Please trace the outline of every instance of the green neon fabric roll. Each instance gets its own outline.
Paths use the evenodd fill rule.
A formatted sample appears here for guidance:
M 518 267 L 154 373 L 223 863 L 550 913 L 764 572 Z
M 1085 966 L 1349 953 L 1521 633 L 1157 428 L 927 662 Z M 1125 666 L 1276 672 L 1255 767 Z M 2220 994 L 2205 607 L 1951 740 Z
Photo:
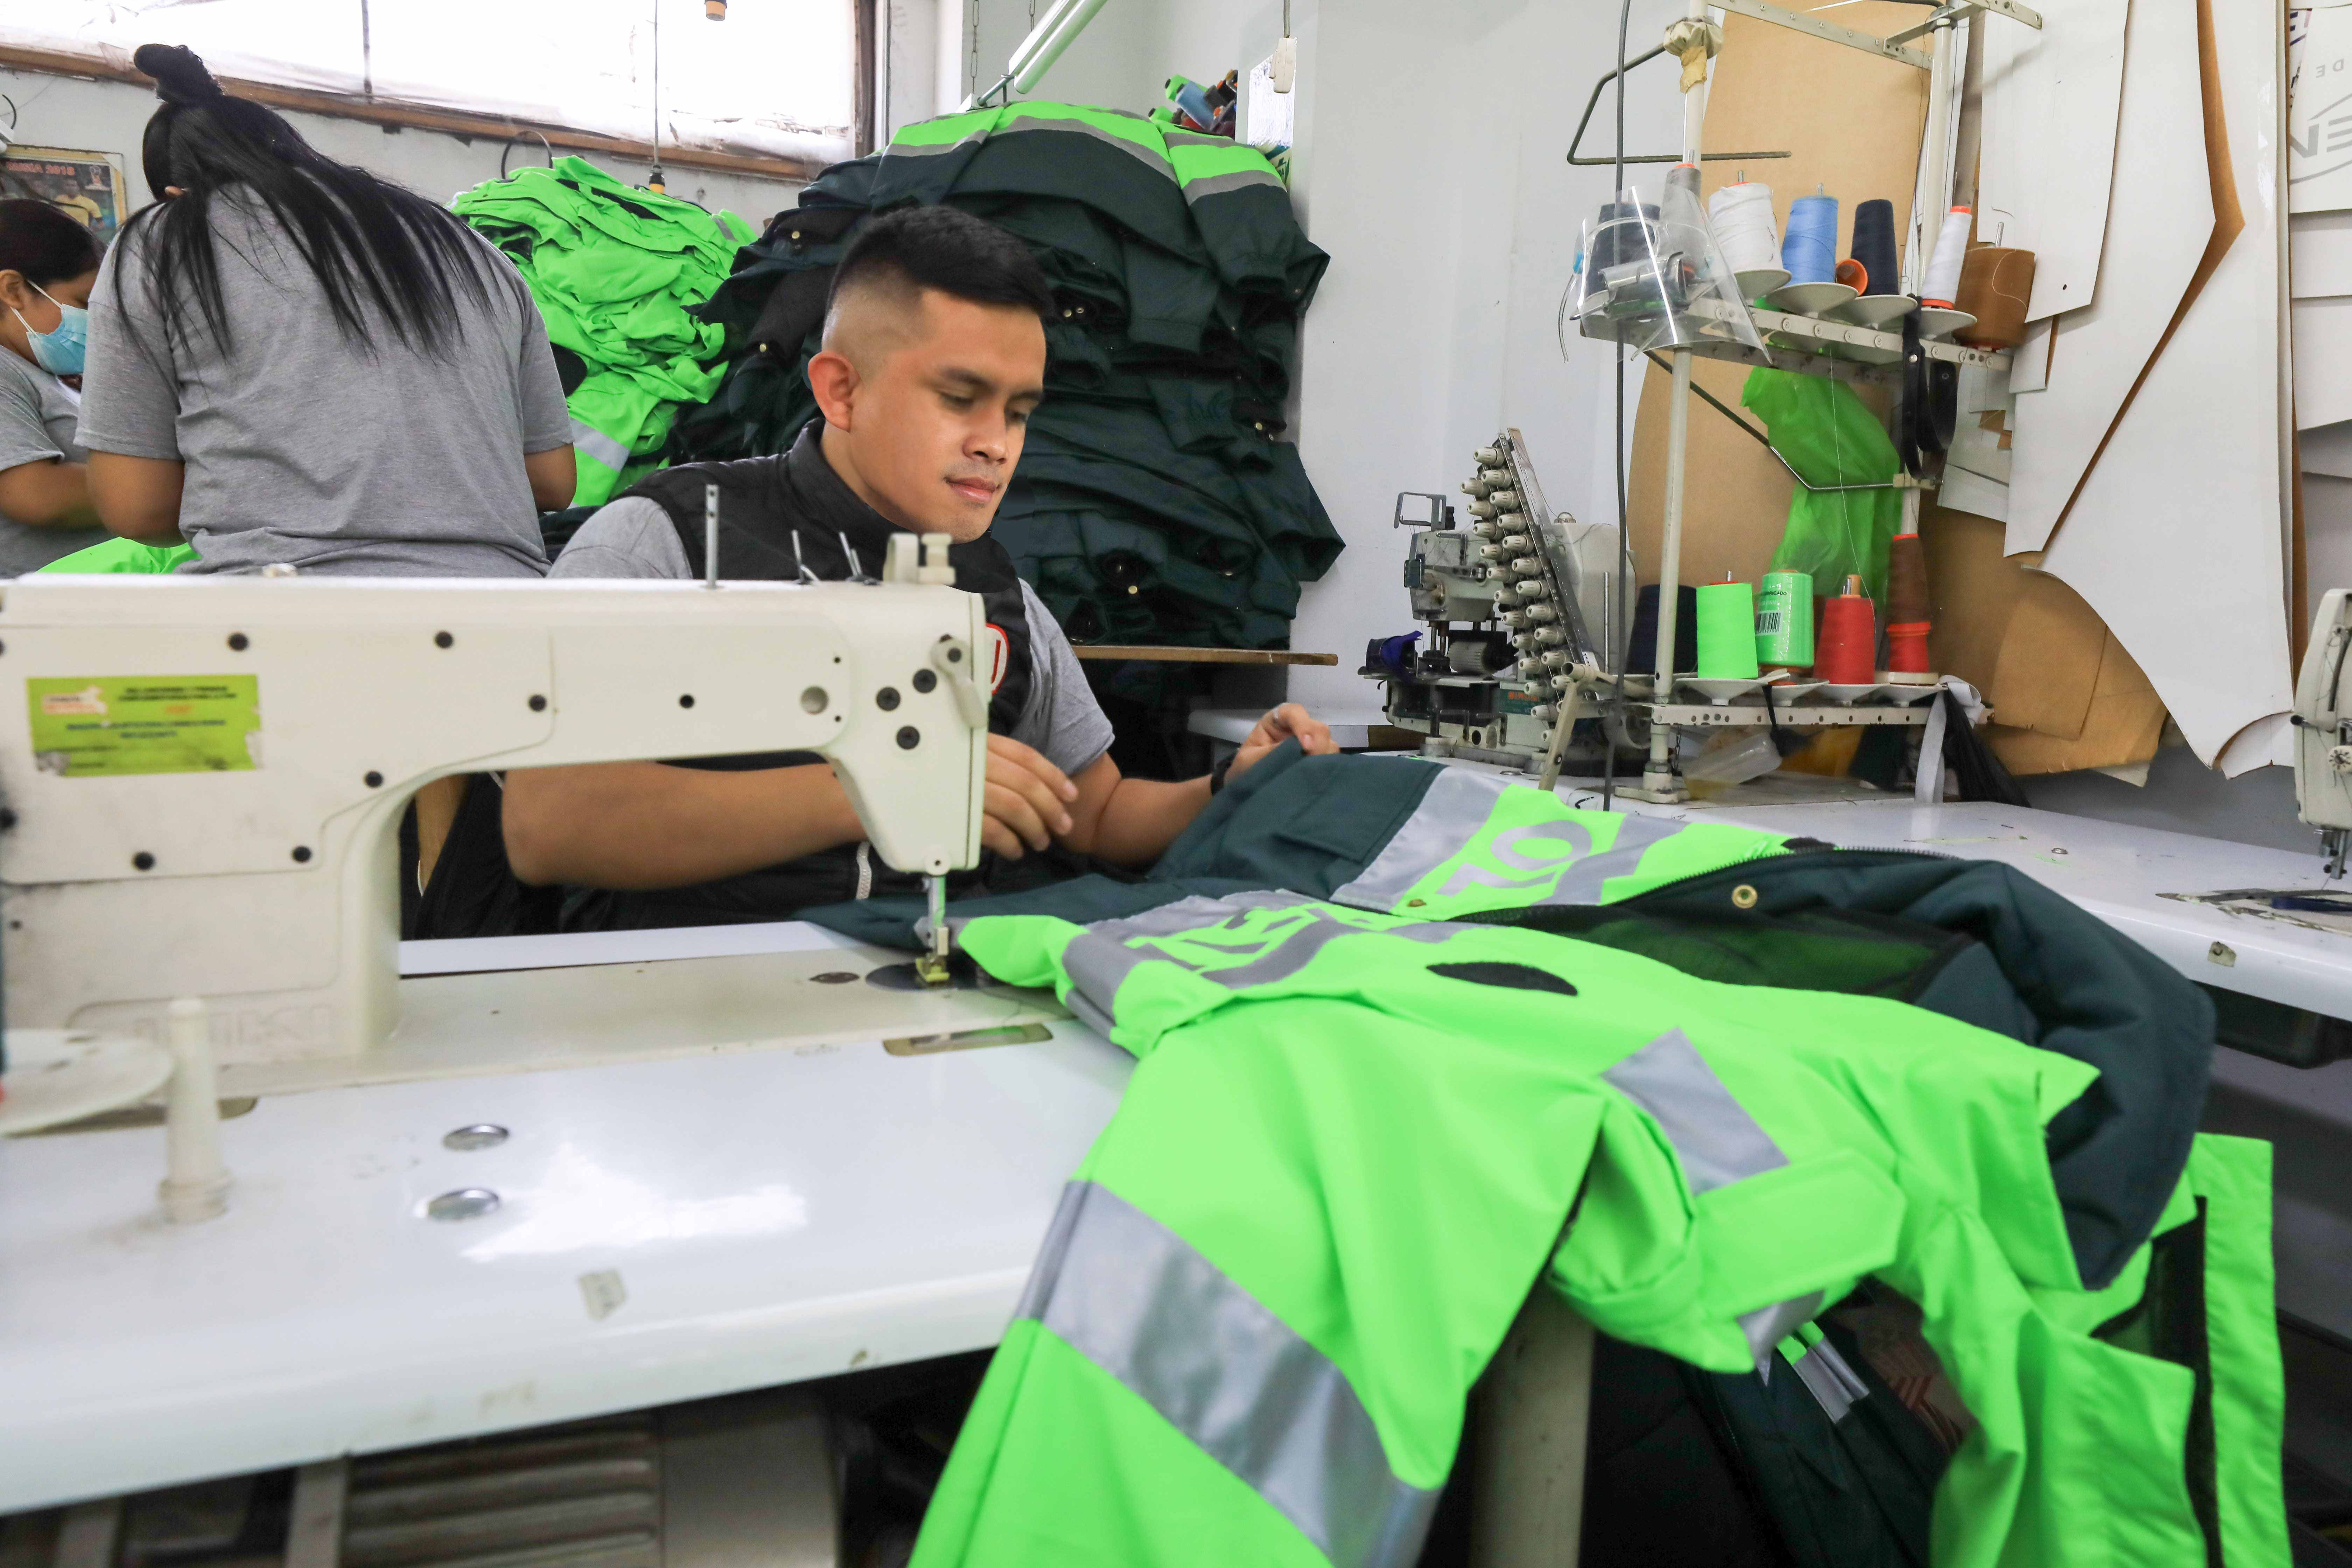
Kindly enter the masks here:
M 2168 1269 L 2195 1268 L 2210 1349 L 2214 1521 L 2231 1564 L 2281 1563 L 2275 1344 L 2268 1346 L 2267 1179 L 2259 1146 L 2202 1137 L 2173 1201 L 2118 1279 L 2098 1292 L 2082 1289 L 2043 1147 L 2046 1125 L 2097 1079 L 2089 1066 L 1921 1009 L 1877 998 L 1710 984 L 1634 954 L 1521 929 L 1402 920 L 1282 893 L 1201 898 L 1087 928 L 1042 915 L 979 918 L 961 934 L 981 966 L 1010 984 L 1046 984 L 1139 1059 L 1119 1112 L 1081 1167 L 926 1521 L 918 1568 L 1045 1562 L 1410 1563 L 1459 1442 L 1465 1397 L 1538 1276 L 1605 1332 L 1721 1373 L 1743 1373 L 1867 1274 L 1921 1304 L 1927 1337 L 1979 1423 L 1939 1488 L 1933 1531 L 1937 1568 L 2206 1561 L 2184 1460 L 2198 1412 L 2198 1376 L 2116 1329 Z
M 1784 535 L 1770 562 L 1770 569 L 1806 572 L 1832 593 L 1851 573 L 1863 575 L 1868 598 L 1884 601 L 1890 544 L 1901 514 L 1900 492 L 1889 488 L 1837 490 L 1829 487 L 1884 485 L 1900 470 L 1900 459 L 1882 424 L 1846 383 L 1761 367 L 1750 373 L 1741 400 L 1763 419 L 1776 450 L 1813 489 L 1794 486 Z
M 1696 590 L 1697 625 L 1697 675 L 1703 679 L 1755 679 L 1759 672 L 1754 596 L 1751 584 L 1737 582 L 1702 584 Z
M 1813 660 L 1813 589 L 1811 576 L 1802 572 L 1781 571 L 1766 574 L 1756 610 L 1755 637 L 1756 655 L 1759 664 L 1802 668 L 1810 668 Z
M 724 331 L 690 315 L 724 280 L 751 227 L 731 213 L 712 214 L 689 201 L 630 187 L 581 157 L 568 156 L 459 194 L 451 208 L 515 261 L 541 310 L 559 357 L 576 355 L 583 374 L 566 377 L 579 478 L 572 505 L 598 505 L 660 457 L 679 407 L 706 401 L 723 378 Z

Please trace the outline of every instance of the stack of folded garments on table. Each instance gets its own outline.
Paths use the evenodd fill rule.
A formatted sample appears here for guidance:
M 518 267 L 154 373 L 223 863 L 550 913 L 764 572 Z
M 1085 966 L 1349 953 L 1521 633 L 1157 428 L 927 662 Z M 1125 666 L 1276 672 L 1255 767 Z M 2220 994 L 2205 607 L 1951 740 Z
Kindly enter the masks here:
M 1048 323 L 1047 397 L 1032 417 L 1019 472 L 993 526 L 1018 565 L 1075 641 L 1257 648 L 1286 646 L 1300 585 L 1327 571 L 1342 545 L 1282 429 L 1298 321 L 1328 259 L 1299 230 L 1285 187 L 1257 150 L 1120 112 L 1033 100 L 909 125 L 881 153 L 828 170 L 749 247 L 700 315 L 727 333 L 727 379 L 708 404 L 679 417 L 671 460 L 728 458 L 782 451 L 815 409 L 806 378 L 833 271 L 867 214 L 913 203 L 947 203 L 1003 226 L 1033 248 L 1055 292 L 1059 319 Z
M 724 374 L 722 331 L 691 314 L 721 282 L 751 227 L 732 213 L 712 214 L 693 203 L 626 185 L 579 157 L 569 156 L 461 193 L 452 209 L 515 261 L 541 311 L 555 351 L 570 409 L 579 472 L 574 505 L 596 506 L 658 464 L 678 407 L 708 399 Z

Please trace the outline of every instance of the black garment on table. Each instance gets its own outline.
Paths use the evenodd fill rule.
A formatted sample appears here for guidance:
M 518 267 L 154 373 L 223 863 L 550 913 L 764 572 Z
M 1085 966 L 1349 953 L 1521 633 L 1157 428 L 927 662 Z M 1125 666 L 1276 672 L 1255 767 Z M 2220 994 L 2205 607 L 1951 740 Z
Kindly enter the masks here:
M 786 455 L 663 468 L 621 494 L 654 500 L 669 514 L 694 574 L 706 569 L 705 487 L 719 487 L 719 572 L 730 580 L 791 581 L 803 566 L 824 581 L 881 575 L 890 538 L 904 531 L 856 496 L 822 453 L 822 421 L 810 422 Z M 751 922 L 788 919 L 804 906 L 856 899 L 862 874 L 875 895 L 919 893 L 919 876 L 892 869 L 868 848 L 861 873 L 858 845 L 845 845 L 773 867 L 687 888 L 642 892 L 577 889 L 567 892 L 562 928 L 571 931 Z M 1026 602 L 1008 553 L 986 535 L 949 550 L 959 588 L 982 596 L 989 622 L 1004 638 L 989 710 L 991 731 L 1011 734 L 1034 685 Z M 814 752 L 674 760 L 672 765 L 722 771 L 752 771 L 823 763 Z M 992 856 L 979 868 L 957 875 L 951 885 L 969 890 L 999 886 Z M 1044 874 L 1065 875 L 1094 868 L 1062 859 Z M 1027 881 L 1040 872 L 1033 856 Z

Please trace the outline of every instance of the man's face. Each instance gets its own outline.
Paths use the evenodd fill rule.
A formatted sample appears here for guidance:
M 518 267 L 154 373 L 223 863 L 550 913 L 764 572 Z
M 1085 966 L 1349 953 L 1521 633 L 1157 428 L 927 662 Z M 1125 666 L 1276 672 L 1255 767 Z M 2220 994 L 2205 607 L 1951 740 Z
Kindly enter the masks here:
M 1020 308 L 980 304 L 924 289 L 919 310 L 845 384 L 845 405 L 838 408 L 818 375 L 820 401 L 826 404 L 828 456 L 859 496 L 891 521 L 914 531 L 945 531 L 961 542 L 977 539 L 988 529 L 1022 453 L 1028 416 L 1041 397 L 1045 350 L 1042 324 L 1034 313 Z

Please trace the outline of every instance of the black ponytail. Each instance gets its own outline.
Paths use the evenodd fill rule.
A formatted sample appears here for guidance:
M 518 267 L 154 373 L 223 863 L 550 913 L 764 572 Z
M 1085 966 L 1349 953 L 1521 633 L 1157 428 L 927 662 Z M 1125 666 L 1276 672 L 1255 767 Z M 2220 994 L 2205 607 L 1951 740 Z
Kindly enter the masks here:
M 26 199 L 0 200 L 0 270 L 15 270 L 38 288 L 82 277 L 99 267 L 101 248 L 87 226 L 47 202 Z
M 452 213 L 360 168 L 332 161 L 310 147 L 286 120 L 263 105 L 226 95 L 192 50 L 151 43 L 134 52 L 135 68 L 156 80 L 161 106 L 147 123 L 142 141 L 142 171 L 157 201 L 124 226 L 143 230 L 143 283 L 174 338 L 190 339 L 189 304 L 220 346 L 231 342 L 210 220 L 210 205 L 225 190 L 241 186 L 270 209 L 320 287 L 345 338 L 365 345 L 371 328 L 368 307 L 402 343 L 438 357 L 453 345 L 459 294 L 488 307 L 494 279 L 521 298 L 520 279 L 499 270 L 489 252 Z M 123 282 L 120 269 L 113 282 L 119 304 Z M 169 187 L 184 194 L 161 200 Z

